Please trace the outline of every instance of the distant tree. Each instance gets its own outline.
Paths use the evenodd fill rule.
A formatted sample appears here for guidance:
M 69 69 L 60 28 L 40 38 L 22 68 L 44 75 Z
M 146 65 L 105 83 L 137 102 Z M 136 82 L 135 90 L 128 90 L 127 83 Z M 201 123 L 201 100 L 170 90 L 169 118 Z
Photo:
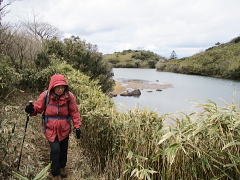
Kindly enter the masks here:
M 24 31 L 22 31 L 21 27 L 14 27 L 2 25 L 0 31 L 0 51 L 2 55 L 6 56 L 11 65 L 15 68 L 18 73 L 20 69 L 22 71 L 25 67 L 34 66 L 34 60 L 41 49 L 41 43 L 31 36 Z
M 4 0 L 0 0 L 0 25 L 2 25 L 1 21 L 2 23 L 2 17 L 5 15 L 6 11 L 6 7 L 10 5 L 10 2 L 4 4 L 3 1 Z
M 134 61 L 134 63 L 137 69 L 138 67 L 139 69 L 141 62 L 141 60 L 138 59 Z
M 156 61 L 152 60 L 149 60 L 148 62 L 149 68 L 155 68 Z
M 214 44 L 217 46 L 221 44 L 222 43 L 218 42 Z
M 231 43 L 239 43 L 240 41 L 240 36 L 239 36 L 237 37 L 236 37 L 229 42 Z
M 34 14 L 33 21 L 34 22 L 24 22 L 22 23 L 25 28 L 26 32 L 27 32 L 32 35 L 38 40 L 42 41 L 43 42 L 45 40 L 49 40 L 55 38 L 59 38 L 61 34 L 58 28 L 54 27 L 54 26 L 44 22 L 38 22 L 40 21 L 36 20 L 36 17 Z
M 170 59 L 176 59 L 177 57 L 176 52 L 173 50 L 170 56 Z
M 4 50 L 6 49 L 6 44 L 9 40 L 10 37 L 11 39 L 11 33 L 9 33 L 9 29 L 10 27 L 6 25 L 0 25 L 0 54 L 4 54 Z

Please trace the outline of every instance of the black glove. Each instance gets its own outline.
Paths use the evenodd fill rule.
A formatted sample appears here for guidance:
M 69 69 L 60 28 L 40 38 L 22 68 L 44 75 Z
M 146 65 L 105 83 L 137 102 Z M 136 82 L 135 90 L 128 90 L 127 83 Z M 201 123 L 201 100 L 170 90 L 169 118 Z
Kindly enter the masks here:
M 25 112 L 29 114 L 32 114 L 34 111 L 34 107 L 32 103 L 28 105 L 25 107 Z
M 76 128 L 76 138 L 79 139 L 80 139 L 81 132 L 80 128 Z

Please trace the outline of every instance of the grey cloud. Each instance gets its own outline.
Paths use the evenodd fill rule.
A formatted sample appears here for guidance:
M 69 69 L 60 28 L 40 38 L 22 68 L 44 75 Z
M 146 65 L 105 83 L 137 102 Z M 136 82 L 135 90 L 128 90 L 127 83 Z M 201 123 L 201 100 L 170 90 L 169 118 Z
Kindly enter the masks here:
M 16 2 L 12 7 L 12 10 L 6 19 L 12 21 L 14 16 L 20 18 L 27 13 L 31 13 L 33 10 L 41 16 L 43 20 L 57 27 L 66 34 L 77 35 L 89 42 L 98 45 L 100 51 L 104 53 L 110 53 L 116 51 L 120 51 L 126 48 L 134 48 L 143 47 L 168 57 L 174 48 L 179 56 L 186 56 L 191 55 L 213 45 L 217 42 L 223 43 L 239 35 L 240 25 L 238 22 L 240 18 L 239 10 L 240 4 L 240 0 L 203 0 L 199 1 L 193 0 L 187 0 L 183 1 L 175 0 L 162 1 L 158 0 L 120 0 L 116 1 L 108 0 L 83 0 L 79 1 L 71 0 L 30 0 L 24 0 Z
M 91 29 L 85 28 L 87 27 L 73 29 L 68 32 L 69 33 L 74 35 L 75 34 L 79 35 L 80 36 L 90 36 L 96 34 L 106 33 L 116 31 L 114 30 L 119 30 L 120 27 L 114 26 L 110 26 L 108 27 L 96 27 L 95 29 Z

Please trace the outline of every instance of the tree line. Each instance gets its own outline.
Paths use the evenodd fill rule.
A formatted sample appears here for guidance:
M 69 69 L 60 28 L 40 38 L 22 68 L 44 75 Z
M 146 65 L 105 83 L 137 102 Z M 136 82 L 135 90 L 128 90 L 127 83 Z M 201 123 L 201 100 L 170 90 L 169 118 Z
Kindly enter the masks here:
M 0 70 L 0 96 L 6 94 L 15 87 L 27 87 L 33 79 L 28 79 L 37 71 L 41 71 L 49 66 L 50 62 L 57 59 L 60 61 L 65 61 L 70 64 L 76 69 L 87 75 L 93 80 L 97 80 L 103 92 L 109 92 L 114 84 L 112 77 L 113 76 L 112 69 L 102 59 L 102 53 L 98 52 L 97 46 L 80 39 L 78 36 L 72 36 L 61 40 L 61 33 L 59 29 L 50 24 L 38 21 L 35 15 L 32 22 L 18 22 L 18 24 L 2 23 L 6 10 L 6 7 L 11 4 L 7 4 L 3 5 L 3 1 L 1 0 L 0 9 L 0 18 L 1 22 L 0 29 L 0 63 L 1 61 Z M 32 86 L 29 88 L 42 88 L 41 86 L 37 87 Z

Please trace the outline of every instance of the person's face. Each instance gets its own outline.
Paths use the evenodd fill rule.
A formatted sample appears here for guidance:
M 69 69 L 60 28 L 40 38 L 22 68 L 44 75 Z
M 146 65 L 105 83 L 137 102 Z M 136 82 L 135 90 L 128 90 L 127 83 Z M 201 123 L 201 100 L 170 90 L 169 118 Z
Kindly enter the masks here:
M 64 93 L 66 87 L 63 85 L 58 86 L 54 87 L 54 93 L 60 96 L 61 95 Z

